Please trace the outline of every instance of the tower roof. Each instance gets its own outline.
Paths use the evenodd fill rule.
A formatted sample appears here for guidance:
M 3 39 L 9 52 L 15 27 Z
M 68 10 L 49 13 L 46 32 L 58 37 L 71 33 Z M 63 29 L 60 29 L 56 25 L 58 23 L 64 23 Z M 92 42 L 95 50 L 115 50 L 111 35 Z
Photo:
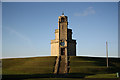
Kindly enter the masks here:
M 62 12 L 62 16 L 64 16 L 64 12 Z
M 64 12 L 62 12 L 62 15 L 64 15 Z

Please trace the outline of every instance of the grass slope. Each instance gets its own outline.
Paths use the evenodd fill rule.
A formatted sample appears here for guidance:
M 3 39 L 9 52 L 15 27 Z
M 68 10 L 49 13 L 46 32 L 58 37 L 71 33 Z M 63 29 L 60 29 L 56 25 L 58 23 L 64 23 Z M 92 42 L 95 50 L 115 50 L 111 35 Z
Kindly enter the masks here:
M 109 61 L 109 66 L 107 69 L 106 64 L 106 58 L 102 58 L 90 57 L 84 57 L 74 56 L 76 57 L 71 56 L 70 59 L 70 69 L 69 73 L 76 73 L 83 74 L 84 78 L 114 78 L 116 77 L 116 73 L 119 72 L 120 72 L 120 57 L 119 59 L 117 58 L 110 58 Z
M 53 72 L 55 62 L 56 58 L 57 57 L 50 56 L 48 57 L 42 57 L 24 58 L 16 58 L 6 59 L 2 59 L 2 65 L 3 79 L 8 80 L 8 79 L 25 80 L 83 80 L 83 77 L 85 80 L 89 80 L 89 78 L 112 78 L 116 78 L 116 72 L 120 72 L 120 58 L 110 58 L 109 61 L 109 68 L 106 67 L 106 60 L 105 58 L 89 57 L 71 56 L 69 57 L 70 61 L 70 69 L 68 74 L 66 75 L 65 76 L 67 76 L 67 78 L 61 78 L 58 76 L 64 76 L 64 75 L 54 75 Z M 91 79 L 94 80 L 100 80 L 98 79 Z M 108 79 L 110 80 L 112 79 Z M 55 77 L 57 78 L 54 78 Z
M 3 64 L 2 68 L 3 70 L 2 74 L 4 75 L 5 74 L 6 75 L 11 74 L 9 75 L 13 74 L 17 75 L 15 74 L 46 74 L 53 73 L 53 69 L 56 57 L 35 57 L 33 58 L 18 58 L 4 59 L 2 61 L 2 66 Z

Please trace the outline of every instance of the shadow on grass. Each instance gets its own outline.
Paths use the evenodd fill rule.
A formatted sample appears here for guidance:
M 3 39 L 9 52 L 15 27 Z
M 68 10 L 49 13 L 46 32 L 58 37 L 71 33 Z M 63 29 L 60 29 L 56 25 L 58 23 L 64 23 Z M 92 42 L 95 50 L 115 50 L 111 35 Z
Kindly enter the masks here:
M 16 75 L 2 75 L 2 80 L 19 80 L 26 79 L 30 79 L 35 78 L 33 79 L 42 78 L 85 78 L 83 77 L 90 75 L 94 75 L 92 74 L 87 74 L 79 73 L 80 74 L 73 73 L 69 74 L 71 73 L 67 74 L 36 74 L 26 75 L 28 74 L 24 75 L 18 75 L 20 74 Z

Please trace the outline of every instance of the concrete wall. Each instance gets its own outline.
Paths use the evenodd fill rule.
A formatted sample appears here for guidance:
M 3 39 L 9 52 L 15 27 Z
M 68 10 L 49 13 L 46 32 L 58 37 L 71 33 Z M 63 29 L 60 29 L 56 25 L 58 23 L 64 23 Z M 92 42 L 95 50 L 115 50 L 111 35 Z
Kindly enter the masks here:
M 68 41 L 72 40 L 72 30 L 70 29 L 67 30 L 67 35 L 68 37 L 67 36 Z
M 55 40 L 59 40 L 59 29 L 56 29 L 55 32 Z
M 71 56 L 76 56 L 76 40 L 71 40 L 73 41 L 69 41 L 68 44 L 68 55 Z
M 51 40 L 51 56 L 58 56 L 59 54 L 59 44 L 58 40 Z
M 67 40 L 67 22 L 60 23 L 60 27 L 59 25 L 60 29 L 60 40 Z

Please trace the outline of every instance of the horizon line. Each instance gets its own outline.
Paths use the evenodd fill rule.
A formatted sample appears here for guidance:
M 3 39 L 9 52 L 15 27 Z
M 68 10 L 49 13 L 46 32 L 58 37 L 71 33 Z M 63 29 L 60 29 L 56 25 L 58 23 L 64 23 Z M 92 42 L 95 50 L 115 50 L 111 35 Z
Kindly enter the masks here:
M 48 55 L 44 55 L 42 56 L 25 56 L 13 57 L 4 57 L 0 58 L 0 59 L 4 59 L 17 58 L 26 58 L 39 57 L 52 57 Z M 86 55 L 78 55 L 80 58 L 80 56 L 83 57 L 101 57 L 105 58 L 106 56 L 98 56 Z M 108 56 L 110 58 L 120 58 L 119 56 Z M 76 55 L 76 57 L 77 57 L 77 56 Z

